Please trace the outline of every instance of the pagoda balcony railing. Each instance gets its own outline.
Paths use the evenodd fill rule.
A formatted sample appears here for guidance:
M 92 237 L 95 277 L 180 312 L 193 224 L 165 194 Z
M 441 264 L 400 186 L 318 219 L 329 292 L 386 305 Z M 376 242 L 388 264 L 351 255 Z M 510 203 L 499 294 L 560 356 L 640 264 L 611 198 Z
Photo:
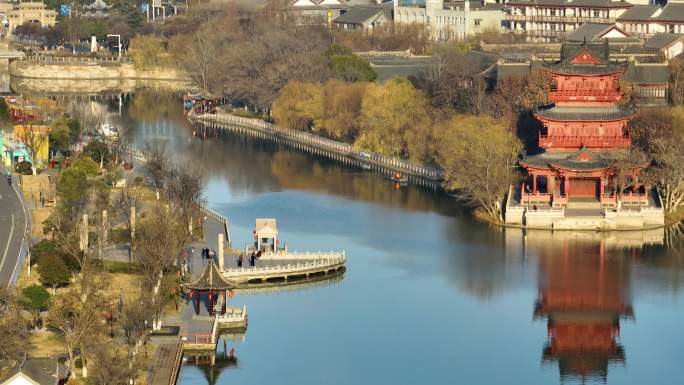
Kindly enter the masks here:
M 552 101 L 572 101 L 576 100 L 587 101 L 597 101 L 614 102 L 620 100 L 622 94 L 618 91 L 582 90 L 578 91 L 572 90 L 555 90 L 551 89 L 549 93 L 549 99 Z
M 629 135 L 617 137 L 595 136 L 551 136 L 540 134 L 539 137 L 539 146 L 544 148 L 553 147 L 581 147 L 600 148 L 623 147 L 628 147 L 632 144 Z

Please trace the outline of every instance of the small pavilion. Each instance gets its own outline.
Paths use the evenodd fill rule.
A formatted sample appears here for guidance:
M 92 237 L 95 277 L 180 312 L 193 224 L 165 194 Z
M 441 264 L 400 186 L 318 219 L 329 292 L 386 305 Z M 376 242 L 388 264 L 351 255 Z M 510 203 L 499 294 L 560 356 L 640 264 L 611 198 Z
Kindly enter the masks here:
M 266 219 L 256 219 L 256 223 L 254 233 L 256 240 L 256 244 L 257 250 L 266 253 L 276 252 L 278 243 L 277 239 L 278 233 L 276 219 L 272 218 Z
M 216 265 L 213 260 L 209 260 L 208 264 L 200 277 L 194 282 L 189 285 L 191 299 L 193 300 L 195 309 L 195 314 L 199 316 L 201 297 L 202 293 L 207 293 L 208 297 L 208 310 L 211 315 L 214 315 L 214 305 L 218 299 L 220 293 L 223 297 L 223 302 L 221 308 L 221 314 L 226 314 L 227 295 L 227 291 L 233 289 L 234 285 L 225 280 L 220 274 Z

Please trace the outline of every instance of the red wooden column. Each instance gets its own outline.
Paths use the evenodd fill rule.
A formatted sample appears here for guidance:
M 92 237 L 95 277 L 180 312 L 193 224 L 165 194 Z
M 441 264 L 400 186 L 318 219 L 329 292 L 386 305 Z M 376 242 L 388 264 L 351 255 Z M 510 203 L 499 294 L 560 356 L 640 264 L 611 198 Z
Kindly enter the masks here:
M 534 193 L 536 194 L 537 192 L 537 175 L 533 174 L 532 174 L 533 192 Z
M 599 181 L 600 185 L 600 194 L 599 198 L 603 197 L 604 195 L 604 177 L 602 176 Z
M 208 299 L 209 313 L 211 315 L 213 315 L 213 307 L 214 309 L 213 302 L 213 294 L 210 290 L 208 293 L 209 301 Z
M 224 290 L 223 293 L 223 299 L 222 310 L 222 314 L 226 314 L 227 303 L 227 299 L 226 290 Z

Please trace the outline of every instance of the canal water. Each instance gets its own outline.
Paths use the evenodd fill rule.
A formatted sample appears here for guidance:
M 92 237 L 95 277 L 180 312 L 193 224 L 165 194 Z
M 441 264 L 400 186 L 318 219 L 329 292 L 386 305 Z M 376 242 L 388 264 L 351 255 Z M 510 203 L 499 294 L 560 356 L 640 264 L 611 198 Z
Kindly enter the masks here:
M 503 229 L 476 222 L 446 194 L 411 186 L 397 188 L 380 176 L 264 142 L 237 136 L 199 140 L 183 117 L 179 102 L 172 97 L 142 92 L 127 100 L 120 123 L 130 131 L 135 143 L 158 139 L 167 141 L 176 159 L 205 171 L 207 182 L 205 197 L 210 207 L 229 218 L 234 248 L 250 242 L 255 218 L 277 217 L 281 240 L 292 250 L 346 250 L 349 269 L 342 280 L 280 291 L 238 293 L 232 300 L 234 306 L 247 305 L 250 325 L 245 336 L 224 336 L 215 358 L 187 357 L 177 382 L 182 385 L 223 384 L 528 384 L 589 383 L 628 384 L 681 384 L 684 377 L 684 300 L 680 289 L 684 282 L 682 249 L 674 231 L 622 233 L 537 232 Z

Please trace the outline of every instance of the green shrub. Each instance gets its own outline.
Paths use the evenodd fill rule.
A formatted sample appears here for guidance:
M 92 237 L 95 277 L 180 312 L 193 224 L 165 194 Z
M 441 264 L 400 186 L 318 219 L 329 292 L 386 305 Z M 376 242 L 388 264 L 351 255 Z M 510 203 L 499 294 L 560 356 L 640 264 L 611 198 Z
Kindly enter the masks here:
M 69 283 L 70 273 L 69 269 L 62 257 L 53 253 L 49 253 L 42 255 L 38 262 L 38 272 L 40 276 L 39 279 L 41 283 L 54 289 Z
M 21 161 L 16 165 L 15 169 L 19 174 L 26 175 L 30 175 L 32 174 L 31 163 L 27 161 Z
M 105 261 L 104 264 L 105 268 L 109 273 L 120 274 L 133 274 L 137 272 L 137 264 L 131 264 L 127 262 L 115 261 Z
M 86 157 L 81 157 L 74 162 L 71 167 L 77 170 L 82 170 L 87 176 L 94 176 L 98 174 L 99 168 L 98 164 L 90 158 Z
M 109 241 L 114 244 L 119 244 L 128 243 L 130 240 L 130 233 L 127 229 L 123 228 L 116 228 L 111 230 L 110 229 L 109 237 Z

